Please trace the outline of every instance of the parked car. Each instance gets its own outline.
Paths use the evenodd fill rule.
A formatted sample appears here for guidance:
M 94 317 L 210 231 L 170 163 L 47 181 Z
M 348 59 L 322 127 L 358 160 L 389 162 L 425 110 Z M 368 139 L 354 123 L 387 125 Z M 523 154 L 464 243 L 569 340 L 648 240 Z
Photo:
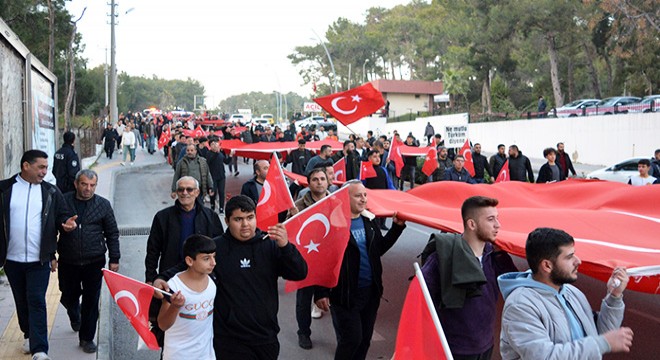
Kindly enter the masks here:
M 637 113 L 644 112 L 642 113 L 656 112 L 660 112 L 660 95 L 652 95 L 644 97 L 639 103 L 634 103 L 626 106 L 626 107 L 630 113 Z
M 561 107 L 556 109 L 556 117 L 574 117 L 583 115 L 583 109 L 596 104 L 600 102 L 600 99 L 580 99 L 572 102 Z
M 246 122 L 246 120 L 243 114 L 233 114 L 229 117 L 228 121 L 237 123 L 241 123 L 245 124 Z
M 623 97 L 612 97 L 601 100 L 600 102 L 594 105 L 589 107 L 586 111 L 588 115 L 608 115 L 628 112 L 626 105 L 632 104 L 641 101 L 641 98 L 637 97 L 621 96 Z
M 270 126 L 270 122 L 268 119 L 261 117 L 259 118 L 253 118 L 250 123 L 251 126 L 260 126 L 263 128 L 267 127 L 265 126 Z
M 273 125 L 275 122 L 274 116 L 271 114 L 262 114 L 261 117 L 262 118 L 267 120 L 269 124 Z
M 635 157 L 620 162 L 611 166 L 596 170 L 587 175 L 587 179 L 595 179 L 627 183 L 631 176 L 638 174 L 638 162 L 644 157 Z
M 336 132 L 337 126 L 335 122 L 327 120 L 322 116 L 311 116 L 295 122 L 296 131 L 299 132 L 302 127 L 312 128 L 311 127 L 317 128 L 323 126 L 326 131 L 331 130 Z

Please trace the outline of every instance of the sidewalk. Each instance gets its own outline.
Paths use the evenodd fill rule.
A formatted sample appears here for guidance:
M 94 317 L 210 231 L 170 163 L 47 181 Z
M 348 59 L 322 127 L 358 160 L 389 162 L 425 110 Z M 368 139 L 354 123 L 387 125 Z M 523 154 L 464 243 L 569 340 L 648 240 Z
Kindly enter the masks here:
M 52 272 L 46 296 L 49 336 L 49 355 L 52 359 L 85 360 L 109 358 L 109 345 L 111 328 L 109 322 L 109 294 L 106 287 L 102 286 L 100 324 L 97 334 L 98 354 L 85 354 L 78 345 L 78 334 L 71 329 L 66 311 L 59 301 L 60 295 L 57 274 Z M 106 158 L 105 154 L 101 153 L 101 148 L 97 145 L 98 157 L 87 158 L 82 161 L 83 168 L 90 168 L 96 171 L 99 177 L 96 193 L 114 203 L 114 182 L 117 175 L 124 172 L 139 171 L 147 166 L 163 164 L 166 160 L 160 151 L 152 155 L 140 148 L 136 149 L 136 160 L 134 165 L 120 166 L 121 155 L 115 152 L 112 160 Z M 22 353 L 23 335 L 18 325 L 12 293 L 6 278 L 3 275 L 0 279 L 0 360 L 25 360 L 31 357 Z

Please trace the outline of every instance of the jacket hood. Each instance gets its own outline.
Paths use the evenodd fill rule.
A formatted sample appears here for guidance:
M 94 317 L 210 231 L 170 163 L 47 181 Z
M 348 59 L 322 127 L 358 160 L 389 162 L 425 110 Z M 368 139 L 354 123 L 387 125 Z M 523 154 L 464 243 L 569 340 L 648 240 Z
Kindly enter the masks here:
M 546 292 L 550 295 L 555 295 L 559 293 L 553 288 L 547 285 L 537 281 L 532 278 L 531 270 L 524 272 L 515 272 L 503 274 L 498 277 L 498 284 L 503 296 L 505 300 L 514 290 L 520 287 L 534 288 L 540 290 L 540 292 Z

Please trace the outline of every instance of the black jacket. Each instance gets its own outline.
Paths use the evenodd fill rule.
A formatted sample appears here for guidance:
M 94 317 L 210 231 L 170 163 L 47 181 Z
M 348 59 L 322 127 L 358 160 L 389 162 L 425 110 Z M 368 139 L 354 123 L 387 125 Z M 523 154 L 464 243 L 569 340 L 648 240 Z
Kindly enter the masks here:
M 563 158 L 566 164 L 566 168 L 562 167 L 562 173 L 566 179 L 567 176 L 568 177 L 569 170 L 573 175 L 577 175 L 569 155 L 565 152 L 561 152 L 561 154 L 558 150 L 557 154 L 556 161 L 557 164 L 560 164 L 560 160 Z
M 42 218 L 40 260 L 43 263 L 48 262 L 55 259 L 55 253 L 57 249 L 57 241 L 58 231 L 63 232 L 61 224 L 65 223 L 69 217 L 73 216 L 73 212 L 68 207 L 61 193 L 57 187 L 45 181 L 40 184 L 42 199 Z M 15 175 L 10 178 L 0 181 L 0 208 L 2 212 L 2 221 L 0 224 L 0 266 L 4 266 L 6 260 L 9 237 L 9 232 L 11 227 L 9 214 L 12 189 L 18 175 Z M 23 226 L 23 224 L 19 224 L 16 226 Z
M 539 171 L 537 180 L 535 181 L 538 183 L 545 183 L 553 180 L 552 173 L 552 171 L 548 163 L 544 163 L 541 167 Z M 562 167 L 559 163 L 555 163 L 559 169 L 559 181 L 567 180 L 566 179 L 564 175 L 564 171 Z
M 180 239 L 181 227 L 181 212 L 178 199 L 175 204 L 158 212 L 154 217 L 147 243 L 145 262 L 145 280 L 152 283 L 158 274 L 176 265 L 183 260 L 181 253 L 182 246 L 184 239 Z M 194 221 L 195 225 L 195 234 L 202 234 L 211 237 L 218 236 L 223 233 L 223 227 L 217 214 L 213 213 L 210 209 L 202 206 L 197 202 L 195 205 L 197 213 Z
M 346 175 L 346 179 L 349 180 L 358 179 L 360 174 L 361 160 L 359 154 L 355 151 L 350 152 L 346 157 L 342 150 L 331 157 L 336 164 L 343 156 L 345 159 Z
M 225 164 L 230 164 L 232 160 L 231 156 L 227 156 L 221 151 L 217 153 L 212 151 L 208 151 L 206 157 L 208 166 L 214 183 L 218 180 L 222 180 L 225 179 Z
M 80 171 L 81 167 L 78 155 L 76 154 L 72 145 L 64 143 L 54 156 L 53 168 L 52 172 L 56 179 L 56 183 L 61 192 L 64 193 L 75 190 L 74 182 L 77 172 Z
M 119 137 L 117 132 L 116 129 L 108 129 L 106 128 L 103 133 L 101 139 L 104 140 L 104 147 L 111 147 L 113 150 L 116 143 L 116 139 Z
M 253 177 L 245 183 L 243 185 L 241 191 L 241 195 L 245 195 L 249 197 L 253 200 L 255 205 L 259 202 L 260 192 L 258 191 L 256 177 Z
M 486 171 L 489 175 L 489 177 L 495 177 L 498 175 L 493 175 L 493 173 L 486 157 L 482 155 L 473 152 L 472 154 L 475 173 L 474 179 L 484 179 Z
M 280 249 L 272 239 L 263 239 L 265 233 L 257 229 L 254 237 L 247 241 L 240 241 L 234 238 L 228 230 L 221 236 L 214 238 L 216 245 L 216 264 L 213 274 L 216 281 L 217 291 L 214 303 L 214 344 L 237 342 L 250 345 L 260 345 L 276 343 L 279 330 L 277 315 L 279 307 L 278 278 L 281 277 L 288 280 L 299 281 L 305 279 L 308 270 L 306 262 L 294 245 L 290 243 Z M 160 278 L 169 279 L 178 272 L 186 269 L 185 263 L 181 262 L 178 266 L 160 275 Z
M 75 192 L 71 192 L 64 195 L 65 201 L 78 217 L 76 221 L 79 227 L 71 232 L 63 232 L 60 236 L 58 243 L 58 261 L 74 265 L 84 265 L 105 259 L 106 247 L 109 252 L 109 263 L 118 263 L 120 256 L 119 233 L 113 210 L 109 201 L 95 194 L 87 203 L 83 214 L 78 214 L 75 202 Z
M 357 243 L 352 234 L 351 234 L 342 262 L 337 286 L 331 289 L 323 288 L 319 288 L 315 293 L 315 299 L 329 297 L 331 304 L 350 308 L 352 304 L 354 294 L 357 294 L 360 263 L 360 251 Z M 392 247 L 400 236 L 405 226 L 394 224 L 384 237 L 378 226 L 371 220 L 364 216 L 361 216 L 364 222 L 369 260 L 371 265 L 372 276 L 372 280 L 378 292 L 377 295 L 379 298 L 383 294 L 381 257 Z
M 534 184 L 534 174 L 532 169 L 530 160 L 519 151 L 517 158 L 509 157 L 509 163 L 510 181 L 520 181 L 524 182 L 528 181 Z
M 489 165 L 493 172 L 492 171 L 492 176 L 496 178 L 498 175 L 507 159 L 506 155 L 501 156 L 498 152 L 490 157 L 490 160 Z
M 294 173 L 301 175 L 305 175 L 305 170 L 306 166 L 309 161 L 314 155 L 310 150 L 306 149 L 302 150 L 296 149 L 287 154 L 284 166 L 290 163 L 292 164 L 291 171 Z

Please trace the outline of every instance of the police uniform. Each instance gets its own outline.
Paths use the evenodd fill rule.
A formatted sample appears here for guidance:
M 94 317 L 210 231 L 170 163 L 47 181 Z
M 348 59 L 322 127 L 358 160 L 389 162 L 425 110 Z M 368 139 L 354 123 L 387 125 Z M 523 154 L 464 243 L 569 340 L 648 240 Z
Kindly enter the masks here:
M 74 183 L 75 177 L 77 173 L 81 168 L 79 158 L 75 152 L 73 146 L 66 143 L 55 153 L 53 167 L 53 173 L 56 179 L 56 184 L 62 193 L 64 193 L 75 190 Z

